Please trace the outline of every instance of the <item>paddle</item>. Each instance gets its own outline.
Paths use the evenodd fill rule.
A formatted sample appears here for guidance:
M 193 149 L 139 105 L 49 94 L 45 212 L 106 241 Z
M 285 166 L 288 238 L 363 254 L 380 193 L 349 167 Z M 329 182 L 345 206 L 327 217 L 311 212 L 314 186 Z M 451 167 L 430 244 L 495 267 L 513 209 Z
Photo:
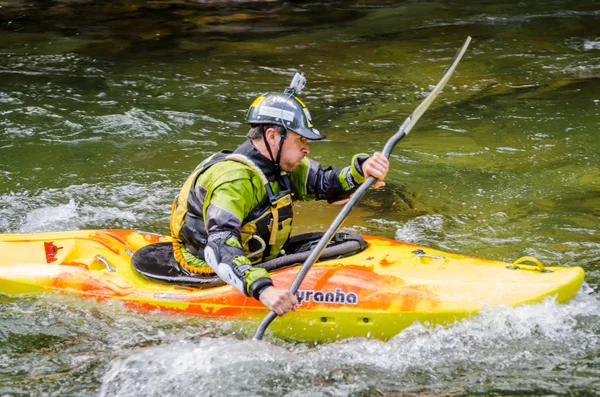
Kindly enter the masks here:
M 291 293 L 295 294 L 311 266 L 318 260 L 322 252 L 325 248 L 353 207 L 361 198 L 367 189 L 369 189 L 376 179 L 370 176 L 356 191 L 337 216 L 331 225 L 321 238 L 309 257 L 306 259 L 294 280 L 290 288 Z M 432 91 L 404 122 L 396 133 L 386 143 L 383 149 L 382 153 L 387 159 L 397 143 L 409 133 L 412 128 L 439 94 L 448 81 L 465 52 L 472 38 L 468 37 L 457 53 L 453 61 L 442 78 Z M 266 329 L 275 318 L 277 313 L 270 311 L 264 318 L 259 325 L 253 338 L 256 340 L 261 340 Z

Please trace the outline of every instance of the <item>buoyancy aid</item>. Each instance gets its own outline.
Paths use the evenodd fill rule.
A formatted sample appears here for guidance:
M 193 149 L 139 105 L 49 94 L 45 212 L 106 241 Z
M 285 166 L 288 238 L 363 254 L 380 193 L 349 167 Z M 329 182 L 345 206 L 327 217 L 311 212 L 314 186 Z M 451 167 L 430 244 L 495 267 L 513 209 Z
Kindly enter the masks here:
M 287 174 L 283 174 L 275 181 L 270 183 L 259 167 L 249 158 L 241 154 L 228 152 L 220 152 L 203 161 L 188 178 L 173 203 L 170 226 L 175 257 L 180 265 L 190 272 L 200 274 L 212 273 L 214 271 L 202 260 L 198 261 L 189 261 L 185 259 L 186 251 L 201 259 L 203 259 L 203 249 L 207 241 L 202 209 L 204 204 L 195 191 L 196 183 L 201 174 L 205 172 L 216 163 L 224 161 L 235 161 L 246 166 L 259 176 L 265 189 L 266 193 L 258 206 L 242 221 L 241 234 L 241 243 L 248 259 L 254 264 L 275 258 L 279 255 L 282 247 L 288 239 L 291 233 L 293 215 L 292 202 L 293 197 L 291 181 Z

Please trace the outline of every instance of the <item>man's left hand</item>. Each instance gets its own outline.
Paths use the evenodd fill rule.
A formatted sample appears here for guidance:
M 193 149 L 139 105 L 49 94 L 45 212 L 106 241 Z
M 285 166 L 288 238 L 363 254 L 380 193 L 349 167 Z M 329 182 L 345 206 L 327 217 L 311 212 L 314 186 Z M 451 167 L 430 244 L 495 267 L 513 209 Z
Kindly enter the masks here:
M 372 187 L 377 188 L 385 186 L 385 182 L 383 182 L 387 173 L 389 169 L 389 163 L 388 159 L 379 152 L 375 152 L 372 156 L 365 160 L 362 165 L 362 169 L 364 177 L 367 178 L 371 176 L 375 177 L 377 180 Z

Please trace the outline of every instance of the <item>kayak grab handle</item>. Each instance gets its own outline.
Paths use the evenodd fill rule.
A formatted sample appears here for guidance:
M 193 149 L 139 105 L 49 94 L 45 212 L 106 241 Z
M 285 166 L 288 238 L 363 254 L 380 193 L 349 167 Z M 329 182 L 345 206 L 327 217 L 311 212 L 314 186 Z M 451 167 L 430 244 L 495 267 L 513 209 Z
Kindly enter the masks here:
M 111 265 L 105 257 L 101 255 L 97 255 L 96 258 L 97 259 L 103 263 L 106 267 L 106 269 L 110 272 L 115 272 L 115 268 Z
M 512 265 L 506 267 L 513 270 L 516 270 L 520 268 L 516 265 L 526 262 L 531 262 L 537 265 L 539 271 L 543 273 L 552 272 L 552 270 L 546 269 L 544 265 L 536 258 L 531 256 L 524 256 L 514 261 Z

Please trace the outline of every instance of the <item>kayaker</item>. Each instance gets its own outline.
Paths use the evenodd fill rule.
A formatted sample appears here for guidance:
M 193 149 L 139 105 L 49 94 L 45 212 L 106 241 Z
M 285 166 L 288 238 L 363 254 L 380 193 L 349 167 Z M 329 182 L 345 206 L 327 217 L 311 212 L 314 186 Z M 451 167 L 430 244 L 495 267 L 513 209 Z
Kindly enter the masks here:
M 281 93 L 270 93 L 259 96 L 250 106 L 245 120 L 251 127 L 247 135 L 248 140 L 240 145 L 236 150 L 217 153 L 203 161 L 189 177 L 173 203 L 170 225 L 175 256 L 180 266 L 188 272 L 198 275 L 216 274 L 222 279 L 246 295 L 257 299 L 280 316 L 294 308 L 298 301 L 288 289 L 275 287 L 266 270 L 251 266 L 282 255 L 282 248 L 290 236 L 293 215 L 292 200 L 326 200 L 331 203 L 346 200 L 369 175 L 378 179 L 374 186 L 381 187 L 389 167 L 389 161 L 378 152 L 370 156 L 363 154 L 355 155 L 349 166 L 340 169 L 335 167 L 324 168 L 317 162 L 306 157 L 310 152 L 308 141 L 326 138 L 313 126 L 309 110 L 298 96 L 305 82 L 303 75 L 297 73 L 288 89 Z

